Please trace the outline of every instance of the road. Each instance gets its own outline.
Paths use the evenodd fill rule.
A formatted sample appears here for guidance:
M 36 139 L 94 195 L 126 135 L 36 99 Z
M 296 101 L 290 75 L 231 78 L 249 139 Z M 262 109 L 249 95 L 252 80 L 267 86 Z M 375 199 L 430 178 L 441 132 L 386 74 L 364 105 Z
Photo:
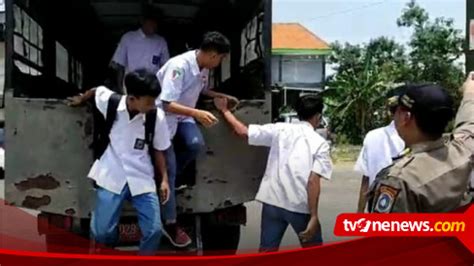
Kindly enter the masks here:
M 333 233 L 334 226 L 337 215 L 341 213 L 354 212 L 356 208 L 358 196 L 358 190 L 360 186 L 360 176 L 351 170 L 353 165 L 349 164 L 336 165 L 332 180 L 328 181 L 323 180 L 319 208 L 319 212 L 323 233 L 323 239 L 325 243 L 329 243 L 344 240 L 334 236 Z M 242 227 L 241 234 L 241 238 L 238 251 L 240 254 L 252 252 L 258 249 L 260 234 L 260 226 L 261 204 L 256 202 L 247 203 L 247 225 Z M 282 242 L 282 249 L 296 248 L 300 246 L 296 235 L 289 226 Z M 4 181 L 0 179 L 0 198 L 4 199 Z M 36 216 L 38 212 L 26 210 L 31 215 Z M 31 233 L 37 228 L 24 228 Z M 38 238 L 43 240 L 43 237 Z

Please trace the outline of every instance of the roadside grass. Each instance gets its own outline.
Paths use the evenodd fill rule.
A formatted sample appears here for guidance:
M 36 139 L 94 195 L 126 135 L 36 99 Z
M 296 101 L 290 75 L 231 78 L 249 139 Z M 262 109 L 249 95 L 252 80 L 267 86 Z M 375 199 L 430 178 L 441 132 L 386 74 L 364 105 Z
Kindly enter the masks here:
M 351 163 L 355 163 L 359 155 L 360 149 L 361 151 L 361 146 L 353 145 L 342 144 L 334 147 L 333 146 L 332 153 L 333 164 Z

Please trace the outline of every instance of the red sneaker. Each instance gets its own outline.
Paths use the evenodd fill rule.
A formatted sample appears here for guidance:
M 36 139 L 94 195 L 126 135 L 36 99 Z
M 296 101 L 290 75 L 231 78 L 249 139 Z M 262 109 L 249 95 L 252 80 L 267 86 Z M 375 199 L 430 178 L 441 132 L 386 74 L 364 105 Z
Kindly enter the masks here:
M 173 246 L 180 248 L 184 248 L 190 245 L 192 242 L 191 238 L 188 235 L 183 229 L 176 224 L 172 224 L 168 225 L 165 225 L 162 231 L 163 231 L 164 236 L 166 236 L 169 240 Z

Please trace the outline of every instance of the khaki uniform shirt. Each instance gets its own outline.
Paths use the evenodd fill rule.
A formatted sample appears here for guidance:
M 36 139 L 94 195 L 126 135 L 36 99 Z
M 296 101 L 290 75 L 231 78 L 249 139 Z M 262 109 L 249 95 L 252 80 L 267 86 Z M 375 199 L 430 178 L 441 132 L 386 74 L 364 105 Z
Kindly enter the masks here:
M 416 144 L 411 147 L 411 152 L 396 161 L 389 167 L 380 172 L 370 190 L 368 197 L 368 212 L 387 213 L 423 213 L 446 212 L 452 211 L 468 202 L 467 193 L 472 166 L 472 157 L 474 150 L 474 93 L 469 93 L 464 98 L 456 118 L 455 129 L 450 140 L 446 142 L 441 138 L 437 141 Z

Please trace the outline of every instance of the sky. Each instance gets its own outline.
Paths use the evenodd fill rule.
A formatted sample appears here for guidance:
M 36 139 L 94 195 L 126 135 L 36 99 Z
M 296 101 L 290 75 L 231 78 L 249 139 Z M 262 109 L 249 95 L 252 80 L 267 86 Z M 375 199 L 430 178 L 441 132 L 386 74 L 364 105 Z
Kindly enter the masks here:
M 328 43 L 336 41 L 355 43 L 363 43 L 380 36 L 387 36 L 403 43 L 407 42 L 411 34 L 409 30 L 399 28 L 396 23 L 397 18 L 399 17 L 409 0 L 273 0 L 273 22 L 298 22 L 302 24 Z M 465 32 L 465 24 L 466 12 L 465 10 L 466 0 L 418 0 L 417 2 L 428 11 L 430 17 L 445 17 L 454 19 L 455 27 Z

